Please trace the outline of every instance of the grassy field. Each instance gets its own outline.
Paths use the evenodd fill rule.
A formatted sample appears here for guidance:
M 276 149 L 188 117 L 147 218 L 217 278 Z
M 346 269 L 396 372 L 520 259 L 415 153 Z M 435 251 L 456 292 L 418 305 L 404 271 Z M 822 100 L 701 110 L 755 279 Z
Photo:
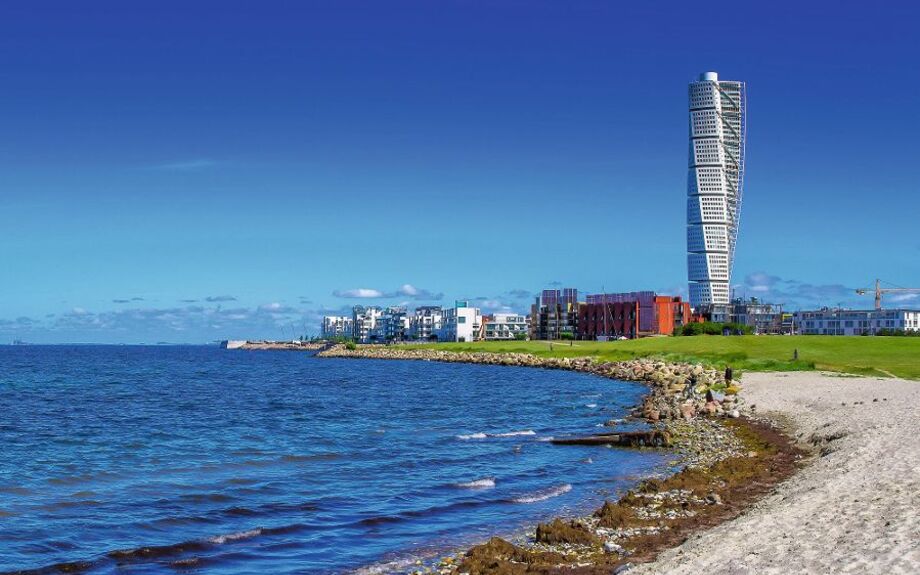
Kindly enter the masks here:
M 603 360 L 618 361 L 641 357 L 654 357 L 674 361 L 698 362 L 719 367 L 730 365 L 736 372 L 759 371 L 825 370 L 851 374 L 891 376 L 920 380 L 920 338 L 893 337 L 789 336 L 698 336 L 694 337 L 665 337 L 623 341 L 601 342 L 575 341 L 571 342 L 523 341 L 427 344 L 412 347 L 431 347 L 444 350 L 493 352 L 497 353 L 520 352 L 543 356 L 569 357 L 590 356 Z M 793 354 L 798 349 L 798 361 L 793 361 Z

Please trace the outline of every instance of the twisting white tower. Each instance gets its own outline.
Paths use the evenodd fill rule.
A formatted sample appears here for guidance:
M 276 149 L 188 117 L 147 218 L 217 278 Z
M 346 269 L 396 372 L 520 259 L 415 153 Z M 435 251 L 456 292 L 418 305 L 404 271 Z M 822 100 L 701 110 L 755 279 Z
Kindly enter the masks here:
M 700 75 L 700 80 L 689 84 L 690 137 L 687 216 L 688 272 L 691 306 L 698 309 L 714 304 L 728 304 L 730 299 L 730 280 L 740 216 L 744 173 L 746 96 L 744 82 L 720 81 L 716 72 L 707 72 Z

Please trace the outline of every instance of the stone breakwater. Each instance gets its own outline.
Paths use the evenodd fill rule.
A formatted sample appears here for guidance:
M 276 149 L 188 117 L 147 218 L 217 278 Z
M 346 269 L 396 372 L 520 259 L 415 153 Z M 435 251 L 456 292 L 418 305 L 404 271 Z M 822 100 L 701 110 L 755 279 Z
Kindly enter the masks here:
M 317 353 L 319 357 L 416 360 L 530 367 L 550 369 L 563 369 L 587 373 L 607 378 L 645 383 L 649 386 L 649 393 L 634 413 L 652 422 L 667 421 L 688 421 L 700 416 L 717 416 L 740 417 L 743 401 L 737 395 L 740 388 L 736 385 L 726 385 L 721 372 L 698 364 L 672 363 L 643 358 L 619 362 L 599 362 L 592 358 L 547 358 L 521 353 L 458 352 L 424 348 L 405 348 L 394 346 L 370 345 L 349 349 L 342 345 L 336 345 Z
M 268 350 L 309 351 L 318 351 L 327 348 L 329 344 L 323 343 L 317 343 L 293 341 L 246 341 L 244 342 L 237 342 L 232 346 L 227 349 L 252 350 L 257 350 L 261 351 Z

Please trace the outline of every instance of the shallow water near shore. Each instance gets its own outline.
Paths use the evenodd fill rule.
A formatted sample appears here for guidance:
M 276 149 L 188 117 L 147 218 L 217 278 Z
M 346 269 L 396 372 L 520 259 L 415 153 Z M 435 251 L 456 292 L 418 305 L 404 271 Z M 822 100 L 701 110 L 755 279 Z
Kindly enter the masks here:
M 553 436 L 594 433 L 605 420 L 623 417 L 645 392 L 644 386 L 568 371 L 411 361 L 320 359 L 298 352 L 237 352 L 208 347 L 31 346 L 0 349 L 0 572 L 46 568 L 59 563 L 78 563 L 82 573 L 174 573 L 185 569 L 210 573 L 334 573 L 385 570 L 477 542 L 493 534 L 512 534 L 554 515 L 584 512 L 654 471 L 662 470 L 671 456 L 664 452 L 553 446 L 546 440 Z

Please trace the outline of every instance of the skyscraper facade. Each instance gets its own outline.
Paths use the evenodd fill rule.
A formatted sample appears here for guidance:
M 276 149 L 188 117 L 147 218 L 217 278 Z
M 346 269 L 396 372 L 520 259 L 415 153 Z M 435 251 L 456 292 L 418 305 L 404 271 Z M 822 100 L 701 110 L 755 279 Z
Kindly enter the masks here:
M 730 290 L 731 274 L 739 225 L 744 176 L 746 95 L 744 82 L 719 80 L 717 72 L 706 72 L 689 85 L 689 114 L 690 133 L 687 220 L 688 274 L 691 306 L 699 310 L 714 305 L 728 305 L 731 297 Z

